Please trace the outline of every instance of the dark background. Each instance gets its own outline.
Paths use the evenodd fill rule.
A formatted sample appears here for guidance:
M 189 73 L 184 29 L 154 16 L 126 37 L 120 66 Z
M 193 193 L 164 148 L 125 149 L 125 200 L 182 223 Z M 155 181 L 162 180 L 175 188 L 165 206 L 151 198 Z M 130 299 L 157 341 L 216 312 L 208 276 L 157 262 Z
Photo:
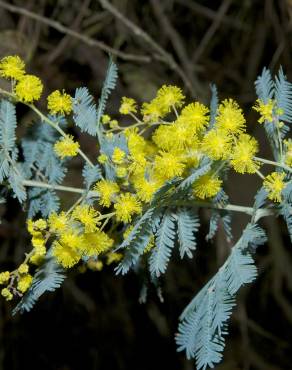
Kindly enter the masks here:
M 262 157 L 271 156 L 260 126 L 250 108 L 255 100 L 254 81 L 265 65 L 275 74 L 281 64 L 288 76 L 292 77 L 292 0 L 225 0 L 221 1 L 165 0 L 140 1 L 136 0 L 58 0 L 28 0 L 24 1 L 0 1 L 0 56 L 19 54 L 25 59 L 28 71 L 39 76 L 45 83 L 44 98 L 51 90 L 64 88 L 71 94 L 76 87 L 87 86 L 97 100 L 103 82 L 110 48 L 119 67 L 119 82 L 108 106 L 108 112 L 116 116 L 121 96 L 131 96 L 141 101 L 152 98 L 158 87 L 165 83 L 177 84 L 182 87 L 190 100 L 194 98 L 208 103 L 210 82 L 216 82 L 221 98 L 231 97 L 237 100 L 245 110 L 248 121 L 248 131 L 260 140 Z M 179 314 L 192 297 L 225 260 L 231 246 L 226 240 L 221 227 L 214 243 L 206 243 L 205 238 L 208 228 L 208 212 L 203 212 L 197 252 L 194 259 L 181 261 L 175 255 L 161 284 L 164 300 L 162 304 L 152 286 L 146 304 L 138 303 L 141 281 L 133 272 L 125 277 L 115 277 L 110 266 L 99 272 L 71 273 L 63 288 L 55 293 L 43 297 L 31 313 L 15 317 L 11 316 L 12 305 L 0 299 L 0 369 L 7 370 L 29 369 L 33 370 L 126 369 L 145 370 L 162 368 L 188 370 L 194 368 L 194 363 L 185 359 L 184 354 L 176 353 L 174 338 Z M 260 275 L 257 282 L 241 290 L 233 317 L 222 364 L 216 368 L 223 370 L 269 370 L 292 369 L 292 304 L 291 300 L 292 282 L 291 246 L 285 225 L 279 220 L 267 219 L 261 225 L 268 231 L 269 243 L 259 249 L 256 257 Z M 0 228 L 0 270 L 12 269 L 21 262 L 24 252 L 30 249 L 28 236 L 25 230 L 25 214 L 15 200 L 9 199 L 7 205 L 1 209 L 2 221 Z M 250 206 L 259 184 L 258 178 L 247 175 L 243 176 L 231 175 L 227 187 L 232 203 Z M 97 155 L 96 142 L 86 134 L 80 137 L 82 149 L 95 161 Z M 18 107 L 19 137 L 23 135 L 33 115 L 23 107 Z M 72 163 L 66 183 L 79 186 L 81 162 L 76 158 Z M 233 227 L 236 240 L 247 221 L 247 217 L 234 214 Z M 64 209 L 72 203 L 72 197 L 62 193 Z M 45 110 L 45 98 L 38 104 Z

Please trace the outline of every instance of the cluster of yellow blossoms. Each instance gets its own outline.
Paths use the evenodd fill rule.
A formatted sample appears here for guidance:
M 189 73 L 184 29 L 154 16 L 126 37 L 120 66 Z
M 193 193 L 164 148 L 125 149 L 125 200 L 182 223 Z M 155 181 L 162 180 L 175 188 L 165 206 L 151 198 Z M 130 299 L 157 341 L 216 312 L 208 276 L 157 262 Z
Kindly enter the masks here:
M 24 61 L 18 56 L 7 56 L 0 60 L 0 76 L 11 80 L 13 88 L 13 92 L 18 100 L 27 104 L 31 104 L 40 99 L 43 89 L 43 85 L 41 80 L 37 76 L 26 74 Z M 47 106 L 50 114 L 54 115 L 61 114 L 63 115 L 72 113 L 72 107 L 73 101 L 71 96 L 63 91 L 56 90 L 47 97 Z M 72 136 L 68 136 L 63 138 L 56 144 L 55 148 L 56 154 L 62 158 L 69 157 L 77 155 L 79 147 L 78 143 L 74 141 Z
M 95 190 L 99 192 L 100 197 L 99 202 L 101 206 L 109 207 L 113 202 L 115 210 L 120 210 L 117 204 L 122 188 L 128 186 L 134 189 L 135 195 L 127 196 L 125 204 L 121 209 L 124 213 L 124 218 L 118 211 L 118 221 L 131 221 L 131 215 L 139 212 L 142 204 L 150 202 L 154 193 L 168 180 L 176 176 L 187 177 L 192 169 L 196 168 L 204 156 L 209 157 L 215 165 L 208 173 L 198 179 L 193 185 L 193 193 L 195 197 L 203 200 L 212 198 L 220 191 L 223 182 L 219 175 L 220 169 L 230 167 L 239 173 L 256 173 L 263 177 L 259 171 L 260 163 L 255 157 L 258 151 L 258 142 L 246 132 L 246 122 L 242 110 L 234 100 L 226 99 L 219 105 L 214 125 L 210 127 L 209 109 L 198 101 L 184 106 L 184 97 L 180 89 L 174 86 L 163 86 L 158 92 L 156 97 L 149 103 L 143 103 L 141 111 L 142 119 L 136 116 L 138 106 L 134 99 L 123 97 L 119 113 L 130 114 L 137 122 L 127 129 L 116 124 L 107 135 L 110 138 L 114 131 L 123 131 L 127 139 L 128 149 L 127 153 L 116 147 L 110 157 L 102 153 L 99 158 L 100 163 L 111 163 L 115 169 L 119 182 L 103 180 L 96 184 Z M 269 198 L 278 202 L 285 184 L 280 188 L 277 182 L 277 197 L 269 184 L 284 177 L 281 173 L 276 173 L 271 177 L 267 177 L 264 184 L 269 193 Z M 273 119 L 271 108 L 275 110 L 275 105 L 269 102 L 265 105 L 258 100 L 255 109 L 261 113 L 260 121 Z M 286 164 L 290 166 L 291 160 L 291 142 L 287 142 Z M 172 112 L 175 117 L 175 121 L 166 121 L 165 117 Z M 111 119 L 108 115 L 102 121 L 104 125 L 110 125 Z M 149 128 L 153 132 L 149 135 L 143 135 Z M 281 113 L 278 109 L 277 114 Z
M 175 177 L 186 178 L 196 170 L 203 159 L 210 158 L 210 170 L 193 182 L 191 198 L 195 201 L 212 200 L 221 190 L 223 183 L 223 173 L 230 168 L 241 174 L 256 174 L 263 179 L 263 185 L 272 201 L 281 202 L 283 190 L 287 184 L 284 172 L 274 172 L 265 177 L 260 173 L 261 158 L 255 157 L 259 150 L 257 140 L 247 133 L 246 121 L 241 108 L 233 99 L 226 99 L 219 104 L 217 111 L 211 122 L 209 109 L 203 103 L 195 102 L 185 105 L 185 98 L 180 88 L 164 85 L 159 89 L 155 98 L 139 107 L 134 99 L 123 97 L 119 111 L 122 115 L 130 115 L 135 122 L 127 127 L 120 126 L 118 121 L 105 114 L 101 120 L 107 141 L 114 143 L 116 134 L 123 134 L 126 145 L 117 145 L 105 153 L 102 147 L 98 157 L 98 162 L 103 165 L 107 165 L 115 171 L 115 181 L 103 178 L 93 185 L 93 191 L 97 192 L 99 212 L 91 206 L 82 203 L 73 207 L 66 213 L 51 213 L 47 220 L 28 221 L 28 230 L 31 235 L 32 250 L 18 269 L 11 272 L 7 271 L 0 274 L 0 284 L 7 284 L 1 293 L 7 300 L 26 291 L 32 282 L 28 264 L 40 264 L 47 252 L 46 245 L 50 242 L 52 254 L 58 263 L 65 268 L 70 268 L 82 261 L 84 266 L 97 270 L 101 269 L 103 263 L 99 256 L 105 256 L 107 264 L 119 261 L 123 255 L 113 252 L 113 246 L 121 241 L 115 230 L 122 230 L 125 238 L 131 230 L 133 218 L 141 214 L 153 198 L 156 191 L 169 180 Z M 41 82 L 36 76 L 26 75 L 24 62 L 17 56 L 3 58 L 0 62 L 0 76 L 13 80 L 13 93 L 20 101 L 30 105 L 41 96 L 43 87 Z M 48 98 L 48 111 L 54 115 L 71 114 L 73 99 L 63 91 L 54 91 Z M 283 112 L 279 110 L 272 99 L 265 104 L 258 100 L 253 108 L 260 113 L 259 123 L 274 122 L 281 128 L 281 123 L 278 118 Z M 61 158 L 72 157 L 80 153 L 79 145 L 69 134 L 64 136 L 54 144 L 55 153 Z M 282 163 L 288 166 L 292 165 L 292 140 L 283 141 Z M 153 237 L 144 251 L 148 252 L 155 246 Z M 106 208 L 110 208 L 109 213 L 102 213 Z
M 21 296 L 30 286 L 33 280 L 32 276 L 28 273 L 30 265 L 41 265 L 47 252 L 46 245 L 48 241 L 51 241 L 52 247 L 52 254 L 56 259 L 57 262 L 65 268 L 69 268 L 75 265 L 83 258 L 85 264 L 84 266 L 94 270 L 100 270 L 104 263 L 97 257 L 103 253 L 106 258 L 106 264 L 116 263 L 121 259 L 122 255 L 111 251 L 114 242 L 99 226 L 108 219 L 106 215 L 102 215 L 92 207 L 88 205 L 79 205 L 70 213 L 61 212 L 60 214 L 52 213 L 47 220 L 41 219 L 34 221 L 28 220 L 27 225 L 28 231 L 31 236 L 32 251 L 26 255 L 25 261 L 15 270 L 11 272 L 7 271 L 0 273 L 0 284 L 4 284 L 7 286 L 1 290 L 1 295 L 10 301 L 15 296 Z

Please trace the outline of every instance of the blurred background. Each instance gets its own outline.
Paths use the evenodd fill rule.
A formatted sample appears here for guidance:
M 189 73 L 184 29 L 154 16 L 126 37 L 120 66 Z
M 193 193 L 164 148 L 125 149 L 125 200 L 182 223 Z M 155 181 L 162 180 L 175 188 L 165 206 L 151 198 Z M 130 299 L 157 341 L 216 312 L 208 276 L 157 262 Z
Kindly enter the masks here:
M 210 96 L 209 83 L 216 83 L 220 98 L 231 97 L 237 100 L 244 109 L 248 120 L 248 130 L 260 140 L 261 156 L 268 158 L 271 154 L 251 106 L 255 100 L 254 81 L 265 65 L 275 74 L 281 64 L 288 77 L 292 78 L 292 0 L 286 0 L 72 0 L 0 0 L 0 57 L 17 54 L 25 59 L 28 71 L 39 76 L 45 84 L 44 97 L 53 90 L 65 88 L 70 94 L 79 86 L 86 86 L 98 100 L 110 52 L 119 66 L 119 82 L 108 106 L 108 113 L 115 117 L 118 111 L 120 98 L 124 96 L 134 97 L 140 102 L 151 98 L 163 83 L 176 84 L 182 87 L 189 101 L 196 99 L 208 103 Z M 182 261 L 175 255 L 161 284 L 164 303 L 154 287 L 150 288 L 147 303 L 139 304 L 141 282 L 133 272 L 125 277 L 115 277 L 111 265 L 99 272 L 71 273 L 63 288 L 53 294 L 44 296 L 31 313 L 15 317 L 11 316 L 12 304 L 0 300 L 0 370 L 30 369 L 55 370 L 146 369 L 194 369 L 194 362 L 186 360 L 184 354 L 176 353 L 174 338 L 180 313 L 193 296 L 223 263 L 232 245 L 227 241 L 221 228 L 214 242 L 206 242 L 209 214 L 205 211 L 195 259 Z M 255 283 L 241 290 L 232 320 L 223 363 L 216 367 L 221 370 L 271 370 L 292 369 L 292 270 L 291 245 L 285 225 L 280 220 L 266 219 L 261 225 L 267 230 L 269 241 L 266 246 L 259 248 L 256 258 L 260 276 Z M 0 243 L 0 270 L 11 269 L 19 264 L 25 251 L 29 250 L 29 239 L 25 229 L 26 215 L 15 200 L 11 199 L 1 208 Z M 247 175 L 243 177 L 232 175 L 226 188 L 232 203 L 250 206 L 259 184 L 257 177 Z M 93 160 L 97 157 L 96 141 L 87 135 L 81 135 L 80 140 L 82 148 Z M 33 115 L 23 107 L 18 107 L 19 137 L 23 135 Z M 80 163 L 77 158 L 72 163 L 66 182 L 72 185 L 80 185 Z M 244 215 L 233 215 L 233 230 L 235 241 L 248 219 Z M 68 207 L 72 202 L 72 197 L 63 193 L 63 207 Z M 44 99 L 38 104 L 45 109 Z

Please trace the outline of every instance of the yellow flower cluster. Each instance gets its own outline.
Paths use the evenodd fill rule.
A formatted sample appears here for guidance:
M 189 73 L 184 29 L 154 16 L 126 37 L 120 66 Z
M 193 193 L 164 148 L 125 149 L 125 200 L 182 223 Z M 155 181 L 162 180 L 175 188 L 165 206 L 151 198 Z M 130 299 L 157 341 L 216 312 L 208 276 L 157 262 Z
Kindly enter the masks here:
M 26 75 L 19 79 L 19 80 L 15 87 L 15 92 L 19 99 L 24 102 L 27 103 L 31 103 L 36 100 L 40 100 L 41 94 L 43 90 L 43 85 L 40 79 L 37 77 L 33 75 Z
M 241 108 L 233 99 L 225 99 L 219 105 L 215 116 L 210 124 L 210 110 L 203 104 L 196 101 L 186 104 L 182 90 L 178 86 L 164 85 L 157 92 L 156 96 L 149 102 L 143 103 L 140 108 L 134 99 L 126 97 L 122 98 L 119 112 L 123 115 L 129 114 L 135 121 L 130 127 L 121 127 L 117 121 L 108 115 L 103 115 L 101 121 L 104 126 L 106 140 L 115 143 L 115 147 L 102 148 L 97 160 L 102 165 L 106 164 L 113 175 L 94 184 L 93 188 L 98 194 L 98 208 L 89 205 L 76 202 L 68 212 L 51 213 L 47 219 L 28 220 L 27 225 L 33 248 L 24 261 L 14 272 L 7 271 L 0 273 L 0 284 L 6 285 L 0 292 L 7 300 L 11 300 L 16 292 L 21 295 L 31 286 L 30 264 L 41 264 L 47 252 L 46 245 L 48 240 L 52 241 L 51 252 L 57 262 L 65 268 L 70 268 L 83 261 L 81 269 L 101 270 L 105 264 L 109 265 L 121 260 L 123 254 L 113 252 L 113 244 L 121 238 L 112 238 L 113 230 L 125 230 L 123 237 L 127 237 L 133 228 L 132 221 L 145 210 L 159 188 L 169 180 L 176 178 L 184 179 L 193 174 L 200 164 L 207 160 L 211 167 L 203 175 L 195 180 L 189 195 L 191 199 L 212 200 L 222 190 L 223 182 L 222 174 L 228 167 L 241 174 L 249 174 L 256 173 L 263 178 L 259 171 L 260 165 L 256 156 L 259 149 L 256 139 L 247 133 L 246 121 Z M 29 104 L 40 98 L 43 87 L 41 81 L 35 76 L 25 74 L 23 61 L 17 56 L 4 58 L 0 62 L 0 76 L 13 79 L 14 91 L 19 100 Z M 47 97 L 48 109 L 51 114 L 71 114 L 73 99 L 69 94 L 56 90 Z M 264 178 L 263 185 L 272 201 L 281 202 L 283 190 L 286 186 L 284 172 L 274 172 Z M 70 134 L 54 143 L 54 151 L 61 159 L 76 156 L 79 151 L 79 145 Z M 254 109 L 261 114 L 260 123 L 273 120 L 283 113 L 271 99 L 265 104 L 258 99 Z M 282 161 L 289 167 L 292 163 L 292 140 L 284 141 Z M 156 246 L 153 235 L 143 253 L 147 253 Z M 103 214 L 98 210 L 111 207 L 109 214 Z M 115 132 L 123 131 L 123 135 L 115 141 Z
M 107 158 L 116 169 L 117 174 L 120 170 L 123 176 L 119 176 L 134 188 L 138 199 L 142 202 L 150 202 L 154 193 L 166 181 L 174 177 L 185 177 L 198 166 L 202 158 L 207 156 L 213 161 L 222 161 L 223 167 L 230 167 L 239 173 L 256 173 L 260 166 L 254 158 L 258 151 L 258 145 L 257 140 L 246 133 L 246 121 L 241 108 L 233 99 L 226 99 L 219 104 L 214 125 L 210 127 L 209 109 L 203 103 L 195 102 L 184 105 L 185 98 L 178 87 L 164 85 L 157 93 L 156 97 L 148 103 L 144 103 L 141 110 L 142 120 L 135 116 L 137 122 L 134 126 L 145 126 L 141 131 L 136 127 L 129 128 L 123 131 L 127 139 L 129 154 L 125 154 L 120 148 L 116 148 L 111 159 Z M 194 184 L 194 196 L 201 199 L 209 199 L 215 196 L 220 190 L 222 186 L 222 181 L 215 172 L 210 172 Z M 153 132 L 149 139 L 144 138 L 143 133 L 147 128 L 158 126 Z M 125 102 L 129 103 L 129 98 L 125 98 L 122 102 L 121 110 Z M 175 120 L 165 121 L 166 115 Z M 101 189 L 96 189 L 101 192 L 101 202 L 104 202 Z M 135 101 L 135 114 L 137 106 Z
M 58 90 L 56 90 L 49 95 L 47 99 L 48 103 L 48 109 L 50 113 L 55 115 L 59 113 L 63 115 L 68 114 L 70 114 L 72 110 L 72 97 L 68 94 L 63 91 L 62 93 Z
M 13 82 L 13 91 L 18 99 L 23 102 L 29 104 L 40 99 L 43 89 L 43 85 L 41 81 L 37 76 L 26 74 L 24 61 L 19 56 L 15 55 L 16 56 L 9 56 L 5 57 L 0 60 L 0 77 L 11 79 Z M 51 114 L 70 114 L 72 110 L 72 97 L 63 91 L 56 90 L 48 96 L 48 109 Z
M 286 186 L 285 181 L 284 183 L 285 174 L 283 173 L 278 172 L 274 172 L 265 177 L 263 184 L 264 187 L 268 193 L 268 198 L 272 200 L 273 201 L 278 202 L 280 203 L 282 199 L 282 192 Z
M 116 211 L 116 217 L 118 221 L 123 221 L 121 222 L 127 223 L 131 222 L 132 218 L 133 215 L 141 213 L 142 209 L 141 205 L 136 196 L 130 193 L 122 193 L 117 199 L 114 205 L 114 207 Z
M 33 222 L 30 218 L 27 222 L 27 226 L 28 230 L 32 237 L 31 242 L 34 249 L 32 254 L 30 258 L 30 262 L 37 265 L 41 263 L 46 253 L 46 245 L 47 237 L 46 233 L 47 227 L 47 222 L 43 219 L 39 219 Z
M 121 105 L 119 111 L 120 113 L 126 115 L 124 114 L 136 113 L 137 111 L 137 105 L 134 99 L 125 97 L 123 97 L 122 100 Z
M 15 82 L 17 83 L 15 85 L 13 82 L 14 92 L 19 100 L 29 104 L 35 101 L 40 99 L 43 89 L 43 85 L 40 79 L 33 75 L 26 74 L 25 69 L 25 63 L 20 57 L 15 55 L 16 56 L 7 56 L 0 60 L 0 76 L 6 78 L 10 79 Z
M 15 270 L 11 272 L 5 271 L 0 273 L 0 284 L 7 285 L 6 287 L 1 290 L 1 295 L 8 301 L 12 300 L 14 295 L 20 296 L 28 290 L 32 283 L 33 279 L 32 275 L 29 272 L 29 262 L 34 264 L 42 258 L 43 258 L 46 252 L 45 244 L 46 242 L 46 237 L 44 234 L 47 227 L 46 220 L 40 219 L 34 222 L 32 220 L 28 220 L 28 230 L 32 237 L 32 241 L 33 249 L 26 257 L 25 261 Z
M 260 118 L 258 120 L 259 123 L 270 122 L 274 121 L 273 120 L 273 116 L 274 106 L 275 104 L 273 100 L 271 99 L 270 98 L 266 104 L 262 101 L 259 99 L 257 99 L 256 103 L 253 108 L 255 110 L 260 114 Z
M 54 146 L 54 150 L 55 152 L 59 157 L 63 159 L 67 157 L 72 157 L 77 155 L 78 153 L 79 147 L 80 147 L 78 142 L 73 141 L 73 136 L 69 135 L 66 136 L 56 142 Z
M 23 60 L 18 56 L 8 56 L 1 59 L 0 64 L 0 76 L 6 78 L 10 78 L 15 80 L 19 80 L 25 73 L 25 64 Z
M 52 213 L 49 217 L 48 223 L 50 233 L 55 235 L 56 238 L 53 243 L 52 252 L 58 262 L 65 268 L 69 268 L 77 264 L 83 256 L 89 257 L 96 256 L 109 250 L 113 246 L 113 241 L 106 233 L 99 229 L 100 221 L 102 217 L 101 214 L 88 205 L 78 205 L 71 214 L 66 214 L 62 211 L 60 214 Z

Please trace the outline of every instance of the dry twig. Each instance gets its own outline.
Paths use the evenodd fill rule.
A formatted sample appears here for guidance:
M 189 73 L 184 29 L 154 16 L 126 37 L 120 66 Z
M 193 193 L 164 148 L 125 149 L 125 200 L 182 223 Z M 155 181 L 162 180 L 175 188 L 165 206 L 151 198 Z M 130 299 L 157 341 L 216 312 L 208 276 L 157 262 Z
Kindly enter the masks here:
M 81 34 L 76 31 L 66 27 L 60 23 L 43 16 L 39 15 L 24 8 L 18 6 L 12 5 L 0 0 L 0 7 L 9 11 L 13 13 L 21 14 L 51 27 L 64 34 L 69 35 L 81 41 L 90 46 L 98 48 L 119 58 L 127 61 L 131 61 L 147 63 L 151 62 L 151 57 L 143 55 L 138 55 L 126 53 L 122 51 L 114 49 L 103 42 L 93 39 Z

